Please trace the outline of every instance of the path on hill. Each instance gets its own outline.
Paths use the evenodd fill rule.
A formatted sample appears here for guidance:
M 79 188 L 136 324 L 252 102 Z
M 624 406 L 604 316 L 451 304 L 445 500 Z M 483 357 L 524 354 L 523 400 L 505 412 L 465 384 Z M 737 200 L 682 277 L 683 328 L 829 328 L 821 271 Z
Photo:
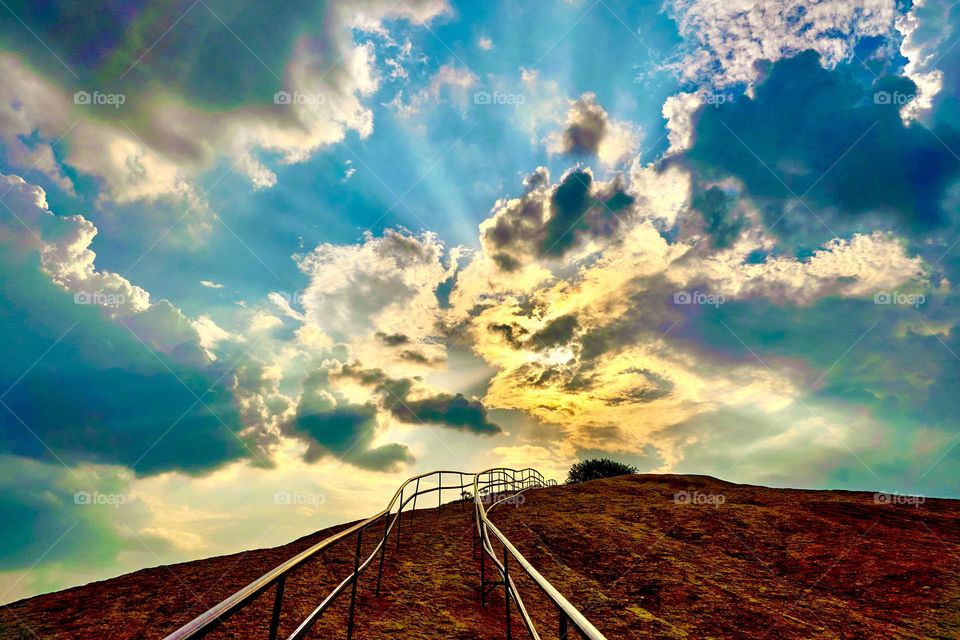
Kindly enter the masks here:
M 385 565 L 380 597 L 373 595 L 376 576 L 375 566 L 362 580 L 357 612 L 357 639 L 431 638 L 455 640 L 502 640 L 505 636 L 503 589 L 497 589 L 487 597 L 487 607 L 481 607 L 479 596 L 479 565 L 473 554 L 473 506 L 466 503 L 443 504 L 443 509 L 417 510 L 412 527 L 406 513 L 401 533 L 401 554 L 397 555 L 393 535 Z

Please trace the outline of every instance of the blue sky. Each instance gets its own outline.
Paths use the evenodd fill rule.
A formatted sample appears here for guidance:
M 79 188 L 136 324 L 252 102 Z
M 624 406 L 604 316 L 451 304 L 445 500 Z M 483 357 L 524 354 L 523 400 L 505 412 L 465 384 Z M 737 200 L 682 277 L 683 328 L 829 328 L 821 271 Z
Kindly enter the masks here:
M 559 479 L 580 458 L 603 455 L 628 461 L 646 472 L 698 473 L 775 486 L 876 490 L 958 497 L 960 344 L 956 298 L 960 146 L 958 10 L 950 1 L 792 0 L 773 5 L 695 0 L 659 2 L 374 0 L 302 3 L 293 8 L 211 0 L 107 2 L 95 11 L 73 3 L 9 2 L 0 25 L 0 298 L 4 360 L 0 367 L 0 600 L 7 601 L 148 566 L 273 544 L 374 511 L 402 478 L 426 469 L 532 465 Z

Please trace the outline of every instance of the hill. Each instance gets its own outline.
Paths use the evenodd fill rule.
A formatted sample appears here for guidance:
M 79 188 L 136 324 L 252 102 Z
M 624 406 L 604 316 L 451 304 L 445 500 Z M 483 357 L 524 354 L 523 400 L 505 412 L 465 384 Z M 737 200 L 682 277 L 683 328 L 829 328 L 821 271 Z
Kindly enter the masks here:
M 702 476 L 638 475 L 528 491 L 521 503 L 494 509 L 492 519 L 522 553 L 611 640 L 672 637 L 755 638 L 960 638 L 960 501 L 928 499 L 919 504 L 860 492 L 792 490 L 733 484 Z M 0 638 L 151 639 L 164 636 L 281 561 L 332 533 L 338 528 L 321 531 L 284 546 L 138 571 L 117 578 L 32 598 L 0 608 Z M 361 576 L 356 639 L 430 638 L 484 640 L 503 637 L 503 591 L 494 591 L 486 608 L 479 607 L 478 566 L 472 555 L 470 508 L 455 503 L 417 511 L 414 523 L 403 522 L 400 553 L 389 547 L 381 596 L 373 595 L 374 573 Z M 349 538 L 298 571 L 289 584 L 280 634 L 288 633 L 352 567 L 353 539 Z M 209 637 L 214 638 L 266 638 L 272 595 L 268 592 Z M 556 633 L 556 614 L 529 581 L 515 575 L 530 613 L 548 638 Z M 312 637 L 341 637 L 347 602 L 337 603 L 321 620 Z

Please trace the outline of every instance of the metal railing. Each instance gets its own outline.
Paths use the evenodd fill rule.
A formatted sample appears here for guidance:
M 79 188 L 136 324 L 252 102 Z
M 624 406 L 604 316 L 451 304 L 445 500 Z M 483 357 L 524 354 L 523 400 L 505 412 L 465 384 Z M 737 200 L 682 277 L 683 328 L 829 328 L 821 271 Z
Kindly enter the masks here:
M 561 638 L 565 639 L 566 619 L 571 620 L 584 636 L 593 640 L 605 640 L 603 636 L 539 574 L 489 521 L 481 497 L 509 491 L 514 493 L 531 488 L 557 485 L 555 481 L 547 482 L 539 472 L 533 469 L 492 469 L 478 474 L 455 471 L 434 471 L 407 479 L 396 491 L 386 507 L 376 514 L 320 541 L 274 568 L 169 635 L 164 640 L 191 640 L 204 637 L 219 627 L 223 622 L 273 587 L 274 599 L 268 635 L 269 640 L 277 640 L 287 579 L 300 567 L 334 544 L 355 535 L 356 547 L 352 572 L 334 587 L 286 639 L 293 640 L 304 638 L 322 615 L 349 586 L 350 596 L 346 637 L 352 640 L 355 620 L 357 587 L 360 575 L 376 560 L 378 565 L 375 594 L 379 595 L 383 573 L 384 561 L 392 530 L 396 527 L 396 548 L 399 553 L 404 508 L 411 503 L 410 518 L 413 523 L 418 497 L 437 491 L 437 509 L 442 506 L 443 491 L 456 491 L 465 506 L 468 498 L 473 497 L 475 508 L 475 551 L 477 539 L 481 540 L 481 600 L 484 605 L 491 582 L 486 581 L 484 556 L 489 554 L 504 580 L 495 584 L 510 584 L 507 594 L 507 638 L 511 639 L 510 599 L 515 602 L 533 638 L 539 639 L 510 576 L 507 558 L 511 555 L 545 592 L 561 613 Z M 382 521 L 383 530 L 379 542 L 366 557 L 361 558 L 363 533 Z M 495 558 L 489 536 L 491 532 L 504 546 L 504 563 L 500 564 Z M 436 485 L 421 489 L 421 483 L 435 477 Z M 447 479 L 453 479 L 450 484 L 443 484 Z M 472 497 L 466 489 L 473 489 Z
M 498 586 L 504 586 L 506 634 L 507 640 L 512 640 L 511 600 L 515 605 L 519 616 L 531 638 L 537 640 L 541 638 L 525 606 L 511 574 L 511 559 L 526 573 L 548 598 L 558 612 L 558 637 L 562 640 L 568 640 L 570 626 L 582 637 L 591 640 L 605 640 L 605 636 L 532 566 L 488 517 L 489 512 L 499 505 L 512 500 L 518 495 L 531 488 L 556 485 L 555 481 L 546 481 L 538 471 L 530 469 L 520 471 L 504 468 L 494 468 L 476 474 L 474 478 L 474 507 L 475 511 L 474 552 L 480 548 L 481 604 L 485 606 L 487 594 Z M 486 574 L 487 557 L 491 560 L 500 580 L 488 580 Z M 502 562 L 498 558 L 490 539 L 491 533 L 503 547 Z M 501 491 L 490 494 L 490 487 L 495 487 Z

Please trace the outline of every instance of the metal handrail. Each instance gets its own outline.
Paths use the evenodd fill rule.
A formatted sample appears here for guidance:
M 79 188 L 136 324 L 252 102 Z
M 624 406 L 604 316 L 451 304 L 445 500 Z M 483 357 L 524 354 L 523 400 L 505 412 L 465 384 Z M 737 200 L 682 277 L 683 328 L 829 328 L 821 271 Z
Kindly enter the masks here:
M 483 547 L 493 557 L 488 530 L 505 545 L 505 563 L 501 565 L 494 557 L 494 563 L 510 585 L 507 595 L 507 638 L 511 637 L 509 610 L 510 598 L 514 600 L 523 619 L 535 640 L 539 639 L 508 572 L 507 551 L 541 587 L 560 609 L 562 621 L 565 613 L 578 629 L 591 628 L 596 634 L 584 636 L 594 640 L 604 640 L 602 635 L 539 574 L 489 521 L 481 504 L 481 494 L 488 495 L 494 487 L 516 492 L 518 483 L 515 475 L 520 474 L 523 489 L 556 485 L 554 481 L 547 482 L 539 471 L 530 468 L 522 470 L 494 469 L 476 474 L 450 470 L 433 471 L 409 478 L 398 488 L 385 508 L 376 514 L 322 540 L 275 567 L 169 635 L 164 640 L 191 640 L 205 637 L 231 616 L 271 588 L 276 587 L 268 639 L 277 640 L 286 579 L 294 571 L 325 549 L 355 533 L 357 538 L 353 572 L 341 581 L 300 624 L 286 640 L 298 640 L 306 635 L 323 613 L 347 587 L 351 587 L 347 634 L 348 640 L 353 636 L 357 584 L 360 576 L 380 554 L 375 594 L 379 595 L 387 546 L 391 533 L 396 525 L 396 547 L 399 552 L 403 509 L 412 502 L 411 523 L 415 517 L 417 497 L 438 491 L 437 508 L 442 507 L 443 490 L 459 490 L 461 499 L 469 497 L 465 490 L 472 487 L 477 511 L 475 538 L 479 532 L 484 541 Z M 383 534 L 375 548 L 362 561 L 360 557 L 364 530 L 383 519 Z M 485 563 L 481 552 L 481 601 L 485 603 L 487 583 L 483 574 Z M 436 486 L 420 489 L 421 480 L 437 476 Z M 457 477 L 458 484 L 444 485 L 444 475 Z M 411 495 L 406 493 L 411 483 L 415 486 Z M 485 481 L 479 480 L 484 473 L 489 478 Z M 587 626 L 577 625 L 582 620 Z M 492 472 L 500 472 L 496 478 Z
M 531 488 L 557 485 L 555 481 L 545 481 L 540 473 L 533 470 L 523 470 L 518 480 L 514 469 L 494 468 L 476 474 L 474 478 L 475 531 L 475 549 L 479 540 L 481 583 L 481 601 L 484 605 L 488 589 L 501 585 L 505 587 L 507 640 L 512 640 L 511 612 L 510 605 L 511 600 L 515 601 L 521 619 L 532 639 L 539 640 L 540 636 L 526 610 L 519 592 L 509 570 L 510 558 L 516 561 L 525 572 L 546 595 L 557 609 L 559 617 L 559 637 L 563 640 L 568 639 L 568 623 L 572 625 L 582 637 L 591 640 L 606 640 L 604 635 L 545 578 L 531 564 L 490 520 L 488 514 L 493 508 Z M 483 474 L 492 479 L 496 475 L 496 483 L 513 493 L 491 503 L 489 507 L 484 507 L 484 500 L 480 494 L 480 478 Z M 488 555 L 500 577 L 500 581 L 487 581 L 485 565 Z M 499 561 L 490 541 L 490 532 L 503 545 L 503 563 Z M 534 471 L 535 475 L 523 474 L 528 471 Z

